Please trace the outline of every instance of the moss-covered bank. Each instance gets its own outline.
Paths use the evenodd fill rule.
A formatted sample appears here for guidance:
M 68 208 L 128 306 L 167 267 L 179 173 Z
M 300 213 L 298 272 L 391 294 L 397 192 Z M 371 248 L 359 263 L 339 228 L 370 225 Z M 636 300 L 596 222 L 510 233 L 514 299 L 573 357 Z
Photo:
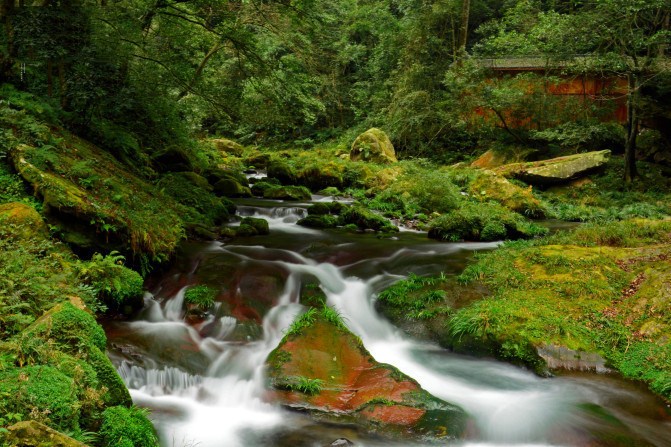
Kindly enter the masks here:
M 541 374 L 545 373 L 554 347 L 566 348 L 575 355 L 568 367 L 591 367 L 580 363 L 581 354 L 596 353 L 605 359 L 607 366 L 620 372 L 624 377 L 646 382 L 652 390 L 668 399 L 671 395 L 671 323 L 668 313 L 671 278 L 671 221 L 632 220 L 598 225 L 586 225 L 573 231 L 534 241 L 508 243 L 499 249 L 481 256 L 458 277 L 426 278 L 414 277 L 396 284 L 380 294 L 378 304 L 381 310 L 407 329 L 439 340 L 442 345 L 457 351 L 474 352 L 526 365 Z

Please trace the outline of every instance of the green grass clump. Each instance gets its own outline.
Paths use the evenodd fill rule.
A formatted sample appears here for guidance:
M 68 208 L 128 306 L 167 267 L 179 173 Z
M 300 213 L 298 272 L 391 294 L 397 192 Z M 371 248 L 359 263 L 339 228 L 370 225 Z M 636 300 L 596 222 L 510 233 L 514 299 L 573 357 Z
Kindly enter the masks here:
M 191 305 L 202 311 L 206 311 L 214 304 L 217 294 L 217 290 L 206 285 L 197 285 L 188 288 L 185 293 L 184 298 L 186 304 Z
M 312 379 L 305 377 L 299 376 L 294 377 L 288 377 L 286 383 L 283 384 L 283 388 L 287 389 L 291 391 L 297 391 L 310 396 L 315 395 L 320 393 L 323 388 L 324 384 L 323 380 L 317 379 Z
M 135 407 L 128 408 L 120 406 L 114 406 L 106 409 L 103 414 L 103 422 L 99 434 L 101 441 L 101 445 L 105 447 L 135 447 L 139 446 L 148 447 L 158 447 L 159 443 L 153 426 L 148 417 L 148 411 Z
M 317 310 L 312 307 L 305 312 L 297 318 L 294 321 L 291 326 L 287 329 L 286 334 L 288 336 L 293 336 L 300 335 L 303 331 L 305 329 L 309 327 L 316 321 L 317 315 Z

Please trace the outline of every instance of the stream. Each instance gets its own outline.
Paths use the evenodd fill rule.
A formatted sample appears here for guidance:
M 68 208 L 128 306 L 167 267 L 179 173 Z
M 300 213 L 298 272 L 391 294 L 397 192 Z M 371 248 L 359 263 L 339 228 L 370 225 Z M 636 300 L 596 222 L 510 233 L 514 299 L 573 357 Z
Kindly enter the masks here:
M 474 438 L 450 444 L 470 447 L 610 445 L 591 442 L 593 432 L 615 437 L 625 430 L 634 440 L 632 445 L 671 446 L 671 412 L 665 404 L 638 385 L 607 375 L 574 373 L 546 379 L 505 363 L 452 354 L 434 344 L 409 338 L 375 311 L 375 294 L 409 274 L 459 274 L 477 251 L 495 249 L 497 243 L 438 243 L 427 239 L 425 233 L 402 231 L 393 239 L 378 239 L 374 234 L 313 230 L 295 225 L 309 204 L 248 200 L 238 202 L 239 215 L 261 217 L 269 221 L 271 235 L 239 238 L 230 243 L 185 243 L 172 269 L 148 280 L 144 309 L 133 321 L 106 323 L 110 356 L 131 392 L 135 404 L 150 409 L 163 446 L 175 447 L 296 446 L 324 446 L 343 436 L 359 446 L 421 445 L 404 441 L 397 444 L 356 428 L 316 422 L 298 412 L 286 410 L 265 400 L 264 362 L 269 352 L 277 346 L 289 324 L 305 308 L 298 303 L 302 284 L 318 281 L 332 305 L 377 361 L 391 364 L 418 381 L 422 387 L 439 398 L 460 405 L 474 418 Z M 219 299 L 204 319 L 185 315 L 183 303 L 185 288 L 202 282 L 220 289 Z M 606 410 L 623 422 L 615 427 L 594 416 L 594 408 Z

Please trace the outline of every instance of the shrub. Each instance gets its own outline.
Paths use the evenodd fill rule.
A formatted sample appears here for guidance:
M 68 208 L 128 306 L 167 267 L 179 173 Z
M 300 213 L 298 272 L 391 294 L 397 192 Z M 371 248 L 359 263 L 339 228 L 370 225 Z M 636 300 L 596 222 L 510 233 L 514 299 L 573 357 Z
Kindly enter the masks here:
M 106 409 L 103 414 L 103 422 L 99 434 L 100 434 L 101 442 L 104 447 L 158 447 L 158 440 L 153 426 L 147 417 L 148 413 L 146 410 L 135 407 L 128 408 L 120 406 L 114 406 Z

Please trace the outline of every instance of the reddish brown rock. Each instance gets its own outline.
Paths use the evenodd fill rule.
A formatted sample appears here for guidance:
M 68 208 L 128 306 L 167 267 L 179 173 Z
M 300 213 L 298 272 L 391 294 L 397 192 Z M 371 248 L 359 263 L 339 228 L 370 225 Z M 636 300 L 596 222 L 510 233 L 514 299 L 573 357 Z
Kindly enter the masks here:
M 369 428 L 393 435 L 420 434 L 424 436 L 442 436 L 459 437 L 463 432 L 467 416 L 460 408 L 437 399 L 421 388 L 417 382 L 390 365 L 378 363 L 363 346 L 359 338 L 350 332 L 341 322 L 333 318 L 334 312 L 328 309 L 319 311 L 313 309 L 298 319 L 280 344 L 268 357 L 267 364 L 271 392 L 269 398 L 296 409 L 306 410 L 320 417 L 345 422 L 356 422 Z

